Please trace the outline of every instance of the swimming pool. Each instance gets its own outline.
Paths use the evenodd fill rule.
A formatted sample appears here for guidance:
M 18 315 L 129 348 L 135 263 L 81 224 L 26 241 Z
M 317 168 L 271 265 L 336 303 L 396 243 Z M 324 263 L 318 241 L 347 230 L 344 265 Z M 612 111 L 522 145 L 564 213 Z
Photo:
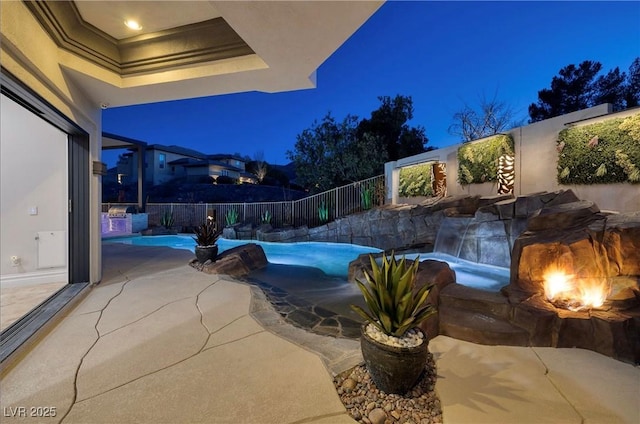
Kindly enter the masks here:
M 436 260 L 448 263 L 451 269 L 455 271 L 457 283 L 465 286 L 483 290 L 497 292 L 503 287 L 509 284 L 510 278 L 510 269 L 502 267 L 484 264 L 480 264 L 461 259 L 451 255 L 437 252 L 419 254 L 421 261 L 429 259 Z M 414 259 L 418 254 L 406 254 L 407 259 Z
M 262 247 L 269 262 L 275 264 L 304 266 L 320 268 L 325 274 L 332 276 L 346 277 L 349 263 L 363 253 L 380 253 L 380 249 L 364 246 L 338 243 L 320 242 L 276 243 L 251 240 L 233 240 L 220 238 L 217 243 L 219 247 L 219 254 L 234 247 L 248 243 L 256 243 Z M 148 237 L 140 236 L 134 236 L 108 239 L 104 239 L 104 243 L 120 243 L 143 246 L 163 246 L 194 251 L 196 244 L 191 235 L 169 235 Z
M 269 262 L 273 264 L 286 265 L 293 265 L 318 268 L 328 275 L 346 280 L 347 276 L 349 263 L 364 253 L 378 253 L 383 251 L 372 247 L 340 243 L 318 242 L 280 243 L 256 241 L 221 239 L 217 241 L 220 253 L 235 247 L 249 242 L 258 244 L 262 247 Z M 510 270 L 506 268 L 476 263 L 460 259 L 454 256 L 442 253 L 419 253 L 420 261 L 431 259 L 447 262 L 456 274 L 456 282 L 466 286 L 484 290 L 498 292 L 500 288 L 509 284 Z M 191 235 L 180 235 L 154 236 L 150 237 L 134 236 L 106 239 L 104 243 L 121 243 L 145 246 L 162 246 L 195 251 L 195 242 Z M 407 259 L 415 259 L 419 254 L 407 254 Z

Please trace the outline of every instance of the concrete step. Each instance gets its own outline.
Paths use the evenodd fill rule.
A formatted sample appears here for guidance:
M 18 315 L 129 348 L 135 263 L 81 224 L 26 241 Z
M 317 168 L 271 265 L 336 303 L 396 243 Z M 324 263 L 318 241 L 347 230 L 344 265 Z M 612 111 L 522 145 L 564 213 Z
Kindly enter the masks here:
M 473 312 L 477 312 L 506 321 L 511 317 L 513 308 L 509 303 L 507 297 L 497 292 L 491 292 L 477 289 L 458 284 L 450 284 L 443 288 L 440 294 L 439 301 L 440 308 L 447 307 Z
M 475 343 L 487 345 L 529 346 L 529 334 L 523 329 L 501 319 L 475 311 L 471 311 L 448 306 L 440 306 L 439 310 L 440 328 L 440 334 Z

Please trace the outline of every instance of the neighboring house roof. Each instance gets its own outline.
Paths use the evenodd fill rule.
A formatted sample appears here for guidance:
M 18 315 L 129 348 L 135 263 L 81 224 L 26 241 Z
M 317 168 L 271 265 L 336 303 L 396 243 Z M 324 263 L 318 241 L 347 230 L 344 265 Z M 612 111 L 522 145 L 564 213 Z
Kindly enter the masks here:
M 152 150 L 157 150 L 181 155 L 188 156 L 199 159 L 206 159 L 207 155 L 198 151 L 191 149 L 175 145 L 167 146 L 159 144 L 152 144 L 147 147 L 147 151 Z
M 219 166 L 223 168 L 235 171 L 240 173 L 244 171 L 239 168 L 232 166 L 225 162 L 223 162 L 212 160 L 201 160 L 203 161 L 199 161 L 184 165 L 186 167 L 200 167 L 214 165 Z
M 181 158 L 168 162 L 169 165 L 181 165 L 185 166 L 194 163 L 201 162 L 196 159 L 192 158 Z
M 246 161 L 243 157 L 237 155 L 225 154 L 211 154 L 213 155 L 208 155 L 207 158 L 213 160 L 217 161 L 229 159 L 236 160 L 243 162 L 247 162 Z

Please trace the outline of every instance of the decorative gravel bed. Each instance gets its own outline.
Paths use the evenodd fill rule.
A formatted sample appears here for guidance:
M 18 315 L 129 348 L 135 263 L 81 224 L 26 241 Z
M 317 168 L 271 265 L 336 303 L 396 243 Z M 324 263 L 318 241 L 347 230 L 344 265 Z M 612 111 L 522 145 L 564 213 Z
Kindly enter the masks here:
M 338 375 L 334 380 L 334 384 L 338 393 L 350 416 L 358 422 L 368 424 L 389 424 L 393 423 L 414 424 L 431 424 L 442 423 L 442 413 L 440 401 L 435 394 L 436 372 L 435 363 L 431 353 L 429 353 L 424 373 L 412 390 L 403 395 L 389 394 L 381 391 L 376 387 L 364 365 L 359 365 Z

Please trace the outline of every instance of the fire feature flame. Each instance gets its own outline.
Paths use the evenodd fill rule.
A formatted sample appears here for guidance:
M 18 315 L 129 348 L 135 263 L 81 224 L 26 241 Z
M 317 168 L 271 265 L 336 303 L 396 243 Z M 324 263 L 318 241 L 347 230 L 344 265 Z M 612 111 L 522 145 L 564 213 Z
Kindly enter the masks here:
M 549 301 L 555 305 L 574 311 L 601 307 L 604 303 L 609 293 L 609 285 L 606 278 L 577 278 L 575 275 L 566 273 L 564 270 L 551 267 L 543 274 L 545 295 Z

